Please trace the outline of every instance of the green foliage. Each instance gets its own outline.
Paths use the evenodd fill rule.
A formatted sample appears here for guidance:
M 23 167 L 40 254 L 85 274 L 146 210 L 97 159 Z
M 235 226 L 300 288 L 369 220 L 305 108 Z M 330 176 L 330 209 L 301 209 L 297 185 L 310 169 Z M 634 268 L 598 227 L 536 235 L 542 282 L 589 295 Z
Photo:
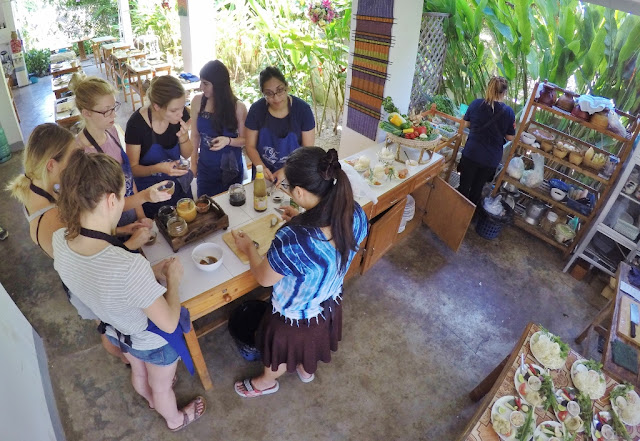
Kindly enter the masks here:
M 44 76 L 48 71 L 50 67 L 50 52 L 48 49 L 40 50 L 32 49 L 27 51 L 25 55 L 25 60 L 27 71 L 34 74 L 39 77 Z
M 130 2 L 130 12 L 133 31 L 134 35 L 141 35 L 152 34 L 156 35 L 159 39 L 160 50 L 166 54 L 168 53 L 174 56 L 180 56 L 181 52 L 180 27 L 179 18 L 177 12 L 177 6 L 167 9 L 163 8 L 160 3 L 150 4 L 139 2 Z
M 483 96 L 486 85 L 492 74 L 502 75 L 509 80 L 508 102 L 517 112 L 522 109 L 536 79 L 546 79 L 561 86 L 570 88 L 579 93 L 585 93 L 612 98 L 618 108 L 634 113 L 640 112 L 640 79 L 637 74 L 640 48 L 637 42 L 640 37 L 640 17 L 577 0 L 549 0 L 504 2 L 497 0 L 430 0 L 424 2 L 424 11 L 451 13 L 445 27 L 448 45 L 444 69 L 444 87 L 455 101 L 469 103 L 474 99 Z

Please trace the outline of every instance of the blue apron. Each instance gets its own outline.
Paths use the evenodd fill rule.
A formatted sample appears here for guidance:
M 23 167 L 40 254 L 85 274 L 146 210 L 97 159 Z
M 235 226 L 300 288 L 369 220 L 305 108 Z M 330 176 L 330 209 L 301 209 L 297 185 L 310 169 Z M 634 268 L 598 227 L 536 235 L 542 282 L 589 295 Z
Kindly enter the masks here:
M 133 186 L 134 180 L 130 163 L 128 156 L 122 147 L 122 146 L 118 139 L 108 131 L 104 132 L 114 140 L 121 150 L 121 156 L 122 162 L 121 166 L 125 177 L 125 197 L 128 197 L 134 194 Z M 134 208 L 123 212 L 117 226 L 119 227 L 129 225 L 137 220 L 137 215 Z M 99 153 L 105 153 L 85 127 L 83 133 L 87 139 Z
M 211 151 L 209 143 L 218 136 L 224 136 L 237 139 L 238 133 L 224 128 L 221 133 L 216 130 L 212 123 L 213 114 L 204 111 L 208 99 L 203 96 L 199 112 L 197 118 L 196 127 L 200 136 L 198 163 L 197 192 L 199 197 L 205 194 L 211 196 L 227 191 L 230 185 L 243 182 L 243 170 L 242 149 L 237 147 L 227 146 L 217 151 Z
M 172 177 L 164 173 L 156 173 L 149 176 L 139 177 L 135 177 L 135 182 L 139 191 L 143 190 L 153 185 L 165 180 L 172 180 L 176 183 L 175 187 L 175 191 L 170 200 L 156 203 L 147 202 L 143 206 L 146 217 L 153 219 L 162 205 L 176 205 L 178 200 L 182 198 L 191 198 L 193 197 L 190 187 L 191 180 L 188 176 L 193 176 L 191 171 L 186 175 L 178 177 Z M 139 160 L 139 165 L 149 166 L 157 164 L 161 162 L 174 161 L 180 159 L 180 146 L 178 142 L 171 148 L 167 149 L 157 142 L 156 134 L 152 126 L 152 120 L 151 109 L 148 107 L 149 113 L 148 113 L 152 136 L 152 145 Z
M 297 134 L 292 131 L 291 124 L 291 101 L 288 99 L 288 106 L 289 114 L 287 115 L 289 127 L 286 137 L 281 138 L 277 136 L 266 126 L 266 122 L 269 115 L 268 108 L 265 115 L 265 119 L 258 133 L 257 150 L 264 164 L 272 173 L 283 167 L 289 155 L 295 150 L 300 147 Z M 255 177 L 255 167 L 253 167 L 253 174 Z
M 165 339 L 170 346 L 178 353 L 191 375 L 195 373 L 192 357 L 186 345 L 184 334 L 190 331 L 191 324 L 189 311 L 185 308 L 181 307 L 180 317 L 179 322 L 175 330 L 171 333 L 167 333 L 161 330 L 149 319 L 146 330 L 160 336 Z M 138 251 L 128 249 L 120 240 L 115 237 L 99 231 L 81 228 L 80 235 L 96 239 L 100 239 L 125 250 L 134 253 L 138 253 Z M 126 353 L 131 345 L 131 340 L 130 335 L 124 334 L 110 324 L 101 321 L 98 327 L 100 333 L 104 334 L 107 326 L 111 327 L 117 334 L 120 348 L 122 352 Z

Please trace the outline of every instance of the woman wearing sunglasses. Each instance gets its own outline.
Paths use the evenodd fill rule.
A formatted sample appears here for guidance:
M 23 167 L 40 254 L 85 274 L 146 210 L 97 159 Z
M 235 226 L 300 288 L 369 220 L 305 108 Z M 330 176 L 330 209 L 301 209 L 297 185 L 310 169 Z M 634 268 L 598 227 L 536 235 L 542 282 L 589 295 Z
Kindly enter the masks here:
M 276 183 L 281 182 L 284 178 L 284 165 L 289 155 L 300 146 L 313 146 L 315 142 L 315 122 L 313 114 L 309 105 L 301 99 L 288 94 L 288 85 L 282 73 L 276 67 L 267 67 L 260 73 L 259 80 L 260 88 L 264 97 L 256 102 L 251 106 L 246 119 L 245 141 L 247 154 L 252 162 L 254 169 L 258 165 L 263 165 L 265 178 Z
M 123 150 L 115 123 L 116 112 L 121 104 L 115 100 L 115 91 L 109 83 L 99 77 L 87 77 L 74 73 L 69 85 L 75 96 L 75 103 L 82 117 L 85 127 L 77 136 L 76 140 L 79 147 L 88 153 L 93 152 L 105 153 L 113 158 L 121 165 L 125 178 L 126 190 L 125 195 L 129 200 L 117 226 L 124 226 L 133 224 L 138 221 L 133 227 L 142 227 L 151 228 L 153 222 L 145 216 L 142 205 L 145 200 L 136 201 L 137 197 L 132 199 L 130 197 L 138 193 L 133 177 L 130 163 L 126 152 Z M 153 202 L 163 201 L 169 198 L 165 192 L 154 191 Z

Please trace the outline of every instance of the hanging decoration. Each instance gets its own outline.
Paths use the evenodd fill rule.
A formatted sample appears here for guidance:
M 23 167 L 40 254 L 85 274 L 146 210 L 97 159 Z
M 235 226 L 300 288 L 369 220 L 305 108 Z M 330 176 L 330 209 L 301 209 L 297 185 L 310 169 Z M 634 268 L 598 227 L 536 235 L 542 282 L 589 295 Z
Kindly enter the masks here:
M 393 0 L 359 0 L 354 35 L 354 50 L 351 68 L 352 74 L 348 104 L 347 127 L 373 140 L 376 139 L 384 91 L 384 86 L 387 79 L 387 70 L 389 62 L 389 52 L 393 42 L 392 31 L 393 20 Z

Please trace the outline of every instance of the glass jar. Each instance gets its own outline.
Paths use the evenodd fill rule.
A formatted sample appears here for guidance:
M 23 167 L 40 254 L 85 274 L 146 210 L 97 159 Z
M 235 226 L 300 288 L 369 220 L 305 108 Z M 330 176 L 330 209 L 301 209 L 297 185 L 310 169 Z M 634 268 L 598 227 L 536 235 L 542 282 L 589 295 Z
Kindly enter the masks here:
M 240 184 L 232 184 L 229 188 L 229 201 L 232 206 L 241 206 L 245 204 L 246 200 L 246 192 L 244 186 Z
M 161 223 L 165 226 L 167 225 L 169 219 L 178 215 L 177 214 L 174 206 L 166 205 L 161 207 L 158 211 L 157 216 Z
M 179 217 L 183 218 L 187 222 L 192 222 L 196 218 L 197 214 L 195 202 L 189 198 L 183 198 L 178 201 L 176 207 L 176 211 Z
M 549 211 L 546 216 L 542 219 L 541 223 L 541 227 L 549 236 L 553 236 L 555 233 L 555 225 L 558 221 L 558 214 L 552 211 Z
M 175 237 L 179 237 L 184 235 L 188 232 L 188 228 L 187 224 L 185 220 L 179 216 L 174 216 L 168 220 L 167 225 L 167 229 L 170 236 Z

